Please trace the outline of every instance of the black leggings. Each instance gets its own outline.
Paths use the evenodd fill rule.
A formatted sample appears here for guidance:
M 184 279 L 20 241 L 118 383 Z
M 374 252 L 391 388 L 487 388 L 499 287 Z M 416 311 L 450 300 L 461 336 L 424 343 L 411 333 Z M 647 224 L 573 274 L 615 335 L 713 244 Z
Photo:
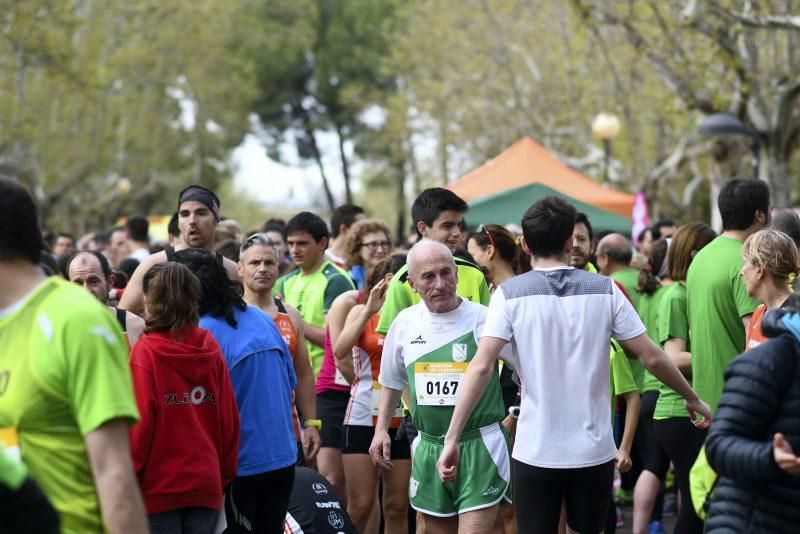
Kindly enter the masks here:
M 295 465 L 251 476 L 238 476 L 225 489 L 225 508 L 227 527 L 224 533 L 248 533 L 281 534 L 292 490 L 295 473 Z
M 592 467 L 569 469 L 556 469 L 536 467 L 514 460 L 512 474 L 516 516 L 518 531 L 522 534 L 552 533 L 557 531 L 560 517 L 562 502 L 566 505 L 567 523 L 570 528 L 580 533 L 597 533 L 603 530 L 612 496 L 613 475 L 614 465 L 612 461 Z
M 666 452 L 672 462 L 675 471 L 676 481 L 681 497 L 681 502 L 674 532 L 676 534 L 702 534 L 704 525 L 702 521 L 696 514 L 692 504 L 689 483 L 689 474 L 705 438 L 705 432 L 697 430 L 688 418 L 672 418 L 654 421 L 655 436 L 661 446 Z

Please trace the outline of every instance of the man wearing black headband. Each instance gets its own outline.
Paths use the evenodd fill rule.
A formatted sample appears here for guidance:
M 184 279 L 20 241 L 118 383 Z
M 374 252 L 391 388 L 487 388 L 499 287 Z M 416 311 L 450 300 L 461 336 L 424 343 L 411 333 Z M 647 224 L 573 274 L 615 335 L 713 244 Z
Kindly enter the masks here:
M 220 201 L 216 194 L 210 189 L 197 185 L 191 185 L 179 193 L 178 210 L 178 224 L 181 236 L 180 243 L 173 247 L 168 247 L 163 251 L 152 255 L 141 263 L 133 274 L 119 303 L 119 307 L 137 314 L 143 313 L 143 300 L 142 281 L 145 273 L 154 265 L 170 260 L 176 251 L 188 248 L 198 248 L 207 250 L 213 253 L 215 249 L 215 234 L 216 226 L 219 221 Z M 237 268 L 236 263 L 217 254 L 218 259 L 224 264 L 230 278 L 238 280 Z

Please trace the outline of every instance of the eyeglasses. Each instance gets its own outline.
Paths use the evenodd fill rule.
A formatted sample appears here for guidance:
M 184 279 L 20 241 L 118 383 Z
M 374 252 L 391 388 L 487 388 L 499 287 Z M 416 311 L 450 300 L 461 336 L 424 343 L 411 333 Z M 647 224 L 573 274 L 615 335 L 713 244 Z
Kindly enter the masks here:
M 382 248 L 386 249 L 390 248 L 391 244 L 389 241 L 372 241 L 374 242 L 362 243 L 361 247 L 366 247 L 373 251 Z
M 476 232 L 477 233 L 484 233 L 488 236 L 489 242 L 492 247 L 496 249 L 495 243 L 494 239 L 492 235 L 483 223 L 477 227 Z

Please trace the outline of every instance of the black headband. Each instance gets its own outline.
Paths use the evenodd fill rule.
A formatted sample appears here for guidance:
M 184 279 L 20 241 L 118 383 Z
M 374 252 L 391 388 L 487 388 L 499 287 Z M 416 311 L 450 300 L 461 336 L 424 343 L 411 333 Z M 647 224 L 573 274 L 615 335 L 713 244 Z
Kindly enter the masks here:
M 187 201 L 197 201 L 207 206 L 214 214 L 216 219 L 219 220 L 220 200 L 214 192 L 207 188 L 197 185 L 190 185 L 182 191 L 179 196 L 178 207 L 180 211 L 180 205 Z

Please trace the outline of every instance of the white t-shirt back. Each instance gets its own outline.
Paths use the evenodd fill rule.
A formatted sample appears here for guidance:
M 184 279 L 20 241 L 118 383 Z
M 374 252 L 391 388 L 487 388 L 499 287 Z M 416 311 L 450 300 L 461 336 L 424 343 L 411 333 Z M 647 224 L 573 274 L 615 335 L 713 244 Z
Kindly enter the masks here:
M 645 332 L 645 327 L 631 304 L 610 278 L 564 266 L 547 269 L 537 269 L 505 281 L 493 294 L 482 336 L 489 336 L 509 341 L 522 387 L 520 412 L 513 456 L 517 460 L 530 465 L 547 468 L 580 468 L 602 464 L 614 458 L 616 449 L 612 434 L 609 391 L 609 358 L 610 336 L 620 340 L 631 339 Z

